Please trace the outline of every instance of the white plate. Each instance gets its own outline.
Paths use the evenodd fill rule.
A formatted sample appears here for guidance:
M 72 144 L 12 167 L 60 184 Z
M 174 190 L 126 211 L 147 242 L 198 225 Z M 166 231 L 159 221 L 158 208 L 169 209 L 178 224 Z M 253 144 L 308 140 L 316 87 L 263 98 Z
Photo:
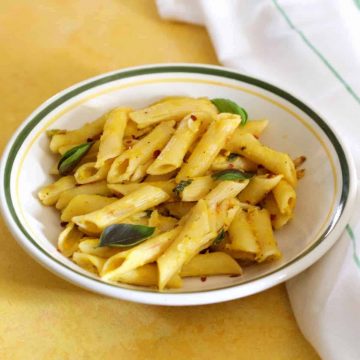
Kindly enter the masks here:
M 4 216 L 13 234 L 23 248 L 48 269 L 65 279 L 84 288 L 109 296 L 143 303 L 169 305 L 190 305 L 220 302 L 253 294 L 282 282 L 304 270 L 322 256 L 336 241 L 346 225 L 354 200 L 355 189 L 354 168 L 351 158 L 333 131 L 319 115 L 295 97 L 276 87 L 257 79 L 248 77 L 224 68 L 189 64 L 155 65 L 126 69 L 102 75 L 80 83 L 57 94 L 32 113 L 12 138 L 3 156 L 1 167 L 1 205 Z M 40 205 L 37 196 L 38 188 L 54 180 L 48 174 L 54 160 L 48 149 L 48 139 L 44 132 L 51 128 L 76 128 L 117 106 L 123 105 L 139 108 L 168 95 L 183 95 L 197 97 L 228 98 L 237 102 L 247 110 L 251 119 L 268 118 L 271 123 L 260 140 L 276 149 L 289 153 L 291 157 L 306 155 L 306 176 L 298 183 L 298 200 L 294 220 L 276 234 L 283 256 L 280 261 L 246 268 L 242 277 L 219 276 L 208 278 L 205 283 L 198 279 L 186 279 L 182 289 L 160 293 L 156 290 L 121 284 L 115 285 L 105 283 L 80 268 L 56 250 L 57 237 L 61 229 L 58 215 L 53 209 Z

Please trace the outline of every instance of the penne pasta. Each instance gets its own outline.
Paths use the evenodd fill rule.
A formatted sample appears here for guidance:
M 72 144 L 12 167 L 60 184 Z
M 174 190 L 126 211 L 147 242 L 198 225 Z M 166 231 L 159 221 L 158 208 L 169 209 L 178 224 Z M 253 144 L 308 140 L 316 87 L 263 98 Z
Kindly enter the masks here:
M 246 172 L 256 172 L 257 168 L 257 164 L 256 164 L 248 159 L 245 158 L 240 155 L 233 153 L 229 153 L 227 156 L 223 155 L 218 155 L 214 160 L 212 164 L 210 169 L 216 171 L 228 169 L 235 169 L 242 170 Z
M 254 162 L 260 164 L 272 172 L 276 174 L 282 174 L 287 181 L 293 186 L 296 186 L 297 181 L 295 168 L 294 164 L 292 160 L 287 154 L 276 151 L 272 149 L 261 144 L 253 135 L 249 134 L 243 134 L 238 137 L 238 145 L 237 152 Z
M 124 261 L 116 268 L 103 274 L 103 278 L 106 279 L 112 280 L 116 279 L 118 275 L 122 274 L 142 266 L 146 264 L 151 263 L 157 260 L 160 255 L 165 251 L 174 239 L 179 233 L 182 227 L 178 227 L 151 238 L 129 250 Z
M 264 199 L 263 203 L 263 207 L 269 211 L 272 225 L 275 230 L 278 230 L 284 226 L 291 220 L 293 216 L 293 212 L 287 213 L 281 213 L 276 202 L 272 193 L 271 193 Z
M 90 163 L 86 163 L 80 166 L 76 171 L 74 175 L 75 179 L 78 184 L 87 184 L 92 183 L 106 179 L 107 176 L 111 166 L 112 160 L 110 159 L 105 162 L 99 169 L 95 167 L 96 163 L 94 162 Z
M 86 214 L 102 208 L 112 203 L 119 199 L 115 198 L 106 197 L 98 195 L 94 195 L 82 194 L 83 195 L 78 195 L 73 198 L 63 210 L 61 216 L 61 221 L 67 222 L 71 221 L 73 217 Z
M 122 141 L 124 136 L 124 134 L 128 119 L 128 115 L 131 110 L 130 108 L 117 108 L 107 113 L 106 120 L 104 126 L 103 133 L 100 139 L 99 151 L 98 152 L 95 167 L 99 169 L 104 165 L 107 160 L 112 159 L 120 155 L 124 148 Z
M 169 201 L 171 197 L 172 199 L 174 195 L 174 194 L 173 190 L 175 186 L 176 185 L 174 180 L 170 180 L 172 181 L 160 181 L 150 182 L 138 183 L 116 184 L 108 184 L 108 187 L 111 192 L 117 195 L 124 196 L 142 187 L 149 185 L 157 187 L 161 189 L 166 192 L 169 196 Z
M 239 194 L 238 199 L 242 202 L 249 203 L 247 204 L 255 205 L 259 203 L 268 193 L 278 185 L 281 180 L 283 176 L 281 175 L 272 176 L 268 174 L 266 175 L 260 175 L 252 177 L 247 187 Z
M 163 216 L 159 214 L 158 210 L 154 210 L 151 214 L 149 221 L 148 226 L 155 227 L 156 229 L 156 234 L 168 231 L 172 229 L 178 224 L 178 220 L 172 217 Z
M 121 252 L 121 249 L 117 248 L 105 247 L 99 247 L 99 239 L 97 238 L 82 238 L 80 244 L 79 242 L 78 248 L 79 252 L 86 254 L 93 255 L 104 258 L 108 258 L 115 255 L 120 252 Z
M 187 202 L 191 202 L 200 200 L 202 198 L 209 193 L 211 189 L 215 186 L 215 182 L 212 178 L 211 176 L 205 176 L 201 177 L 198 177 L 193 179 L 191 183 L 187 186 L 184 189 L 180 194 L 181 200 Z
M 181 167 L 184 157 L 192 143 L 195 141 L 202 123 L 209 115 L 206 113 L 199 113 L 195 112 L 186 116 L 179 124 L 174 134 L 158 156 L 148 169 L 146 173 L 153 175 L 160 175 L 168 173 Z
M 282 214 L 292 214 L 294 208 L 296 203 L 296 193 L 292 186 L 284 180 L 281 180 L 277 185 L 277 186 L 273 188 L 272 193 L 273 191 L 274 198 L 277 204 L 278 208 Z
M 244 134 L 250 134 L 257 138 L 259 138 L 259 137 L 264 130 L 268 125 L 268 120 L 264 119 L 262 120 L 256 120 L 248 121 L 245 125 L 245 126 L 238 127 L 231 136 L 226 143 L 225 148 L 231 152 L 237 152 L 237 150 L 241 141 L 241 136 Z
M 242 252 L 255 255 L 259 253 L 260 250 L 255 235 L 247 218 L 247 212 L 241 207 L 237 212 L 228 230 L 230 242 L 227 245 L 227 249 L 231 251 Z
M 146 163 L 154 156 L 154 152 L 161 150 L 169 140 L 174 131 L 173 127 L 175 123 L 174 121 L 169 121 L 160 124 L 146 136 L 140 140 L 130 149 L 124 152 L 114 160 L 108 174 L 107 181 L 110 183 L 119 183 L 129 181 L 131 177 L 137 169 L 137 167 Z
M 212 252 L 214 253 L 200 254 L 195 256 L 186 264 L 182 268 L 180 274 L 183 277 L 205 276 L 224 275 L 238 275 L 242 274 L 242 270 L 240 266 L 232 257 L 227 254 L 223 252 Z
M 78 195 L 85 194 L 90 195 L 92 194 L 97 195 L 108 196 L 113 193 L 109 190 L 105 181 L 101 181 L 95 183 L 78 186 L 69 189 L 62 192 L 59 197 L 56 203 L 56 209 L 60 210 L 64 209 L 73 198 Z
M 73 221 L 78 225 L 80 229 L 84 229 L 95 234 L 101 232 L 106 227 L 110 225 L 122 222 L 128 217 L 157 205 L 167 200 L 169 197 L 166 192 L 165 192 L 159 188 L 148 185 L 143 187 L 142 187 L 137 190 L 110 204 L 101 209 L 88 214 L 74 217 Z
M 159 288 L 160 290 L 164 289 L 168 282 L 174 275 L 178 274 L 184 264 L 189 261 L 192 257 L 196 255 L 203 245 L 207 244 L 210 240 L 216 236 L 216 233 L 212 232 L 209 220 L 207 205 L 204 200 L 200 200 L 191 211 L 187 220 L 184 224 L 179 234 L 172 243 L 160 257 L 157 261 L 159 270 Z
M 205 174 L 218 154 L 225 144 L 227 137 L 229 137 L 239 125 L 241 121 L 240 116 L 232 114 L 224 114 L 217 115 L 216 121 L 212 122 L 203 136 L 199 141 L 186 163 L 181 168 L 176 178 L 177 183 L 182 180 L 201 176 Z
M 106 260 L 100 257 L 94 255 L 86 254 L 78 252 L 75 252 L 72 257 L 72 260 L 77 264 L 84 269 L 88 271 L 96 274 L 100 274 L 104 265 Z
M 53 183 L 48 185 L 44 187 L 38 192 L 38 196 L 42 204 L 47 206 L 54 205 L 58 200 L 60 196 L 63 192 L 67 190 L 75 187 L 76 183 L 74 176 L 69 175 L 61 178 Z
M 116 278 L 116 280 L 108 279 L 103 277 L 104 280 L 109 281 L 119 281 L 127 284 L 145 286 L 156 286 L 158 282 L 158 270 L 156 265 L 152 264 L 148 264 L 143 266 L 125 273 L 119 274 Z M 169 288 L 180 288 L 182 285 L 182 281 L 179 275 L 175 274 L 168 282 L 166 286 Z
M 265 209 L 259 209 L 255 208 L 248 212 L 248 220 L 257 240 L 259 247 L 259 252 L 256 257 L 256 262 L 263 262 L 267 260 L 276 260 L 280 258 L 281 254 L 276 241 L 275 236 L 274 238 L 269 212 Z
M 83 237 L 83 234 L 76 228 L 74 223 L 70 222 L 60 234 L 58 240 L 58 249 L 64 256 L 69 257 L 77 250 L 82 237 Z
M 52 137 L 50 143 L 50 150 L 55 153 L 59 151 L 59 148 L 66 146 L 70 146 L 73 147 L 79 144 L 85 143 L 89 140 L 93 140 L 101 134 L 106 120 L 106 115 L 105 115 L 90 123 L 85 124 L 81 128 L 74 130 L 68 131 L 64 134 L 57 134 Z
M 170 98 L 157 103 L 147 108 L 129 113 L 130 117 L 137 125 L 141 129 L 150 125 L 156 124 L 160 122 L 171 120 L 179 121 L 192 112 L 206 112 L 213 116 L 217 114 L 217 109 L 208 99 L 204 98 L 195 99 L 183 97 L 176 98 Z

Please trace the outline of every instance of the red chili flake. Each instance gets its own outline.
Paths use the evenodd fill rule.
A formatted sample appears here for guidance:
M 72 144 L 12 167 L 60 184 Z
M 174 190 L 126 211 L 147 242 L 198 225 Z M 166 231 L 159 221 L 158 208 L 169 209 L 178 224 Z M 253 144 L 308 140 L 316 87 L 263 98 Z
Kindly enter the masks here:
M 201 278 L 200 276 L 200 280 L 203 282 L 204 282 L 208 279 L 207 278 L 206 276 L 202 276 Z
M 195 121 L 197 118 L 195 115 L 191 115 L 190 118 Z
M 229 164 L 228 167 L 229 168 L 231 169 L 234 168 L 234 164 Z
M 255 135 L 253 136 L 257 139 L 259 139 L 259 136 Z
M 243 146 L 239 149 L 242 151 L 244 151 L 246 148 L 246 146 Z
M 161 151 L 159 150 L 155 150 L 153 153 L 153 158 L 155 158 L 155 159 L 160 155 Z

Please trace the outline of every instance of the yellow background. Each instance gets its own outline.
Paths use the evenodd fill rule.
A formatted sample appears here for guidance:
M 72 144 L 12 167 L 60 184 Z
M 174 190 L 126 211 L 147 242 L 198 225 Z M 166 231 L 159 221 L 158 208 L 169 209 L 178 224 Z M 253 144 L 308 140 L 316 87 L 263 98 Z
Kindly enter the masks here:
M 295 322 L 283 285 L 247 298 L 220 304 L 188 308 L 157 307 L 130 303 L 106 298 L 84 291 L 54 276 L 37 264 L 19 248 L 1 220 L 0 233 L 0 360 L 55 359 L 127 359 L 188 359 L 277 359 L 318 359 L 317 355 L 301 334 Z M 50 96 L 70 85 L 100 73 L 128 66 L 160 62 L 192 62 L 218 64 L 206 31 L 199 27 L 160 21 L 152 0 L 0 0 L 0 97 L 1 117 L 0 146 L 2 151 L 13 132 L 30 112 Z

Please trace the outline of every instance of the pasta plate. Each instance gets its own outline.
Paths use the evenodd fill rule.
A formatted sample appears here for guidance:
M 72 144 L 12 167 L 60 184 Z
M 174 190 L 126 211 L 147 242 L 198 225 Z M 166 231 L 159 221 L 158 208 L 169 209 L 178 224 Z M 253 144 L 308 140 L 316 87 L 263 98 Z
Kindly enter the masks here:
M 13 136 L 4 152 L 1 164 L 1 208 L 8 225 L 16 240 L 34 259 L 59 276 L 81 287 L 108 296 L 143 303 L 165 305 L 194 305 L 220 302 L 250 295 L 278 284 L 296 275 L 314 263 L 334 244 L 345 228 L 353 206 L 356 182 L 353 162 L 344 146 L 335 133 L 322 117 L 296 97 L 273 85 L 222 67 L 187 64 L 170 64 L 136 67 L 104 74 L 77 84 L 55 95 L 33 112 Z M 57 251 L 56 244 L 61 227 L 55 210 L 43 207 L 38 201 L 37 194 L 40 187 L 53 181 L 49 172 L 54 160 L 48 149 L 48 139 L 44 135 L 47 130 L 55 128 L 74 129 L 116 107 L 121 106 L 140 108 L 168 95 L 217 98 L 229 98 L 243 105 L 252 119 L 268 118 L 271 124 L 262 136 L 262 142 L 268 146 L 287 153 L 293 158 L 299 155 L 306 155 L 306 175 L 299 183 L 297 190 L 298 199 L 294 219 L 276 235 L 283 257 L 273 262 L 247 267 L 243 275 L 238 277 L 222 276 L 208 277 L 205 282 L 198 278 L 186 278 L 183 288 L 159 291 L 155 289 L 129 285 L 107 283 L 81 268 Z

